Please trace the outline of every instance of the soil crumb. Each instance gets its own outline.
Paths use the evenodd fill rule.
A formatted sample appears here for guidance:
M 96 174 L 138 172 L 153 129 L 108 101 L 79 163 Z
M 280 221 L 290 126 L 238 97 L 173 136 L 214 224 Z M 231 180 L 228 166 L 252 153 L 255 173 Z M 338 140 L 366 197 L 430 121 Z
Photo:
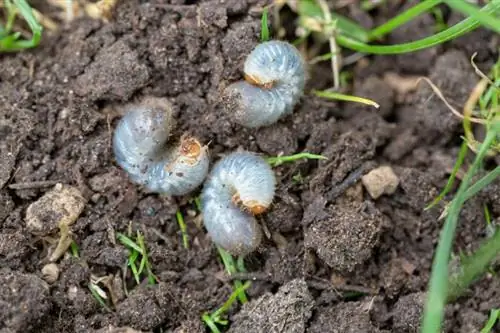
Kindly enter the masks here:
M 256 332 L 254 333 L 280 332 L 301 333 L 305 332 L 307 320 L 311 317 L 314 303 L 313 299 L 308 290 L 306 282 L 301 279 L 295 279 L 282 286 L 275 295 L 268 293 L 244 305 L 241 311 L 235 315 L 234 320 L 229 331 L 231 333 Z
M 0 285 L 2 285 L 0 293 L 0 329 L 6 329 L 15 332 L 24 332 L 35 331 L 36 327 L 43 322 L 43 318 L 48 314 L 52 306 L 49 296 L 49 288 L 47 284 L 37 276 L 30 274 L 22 274 L 3 268 L 0 272 Z
M 357 265 L 361 264 L 371 257 L 374 248 L 377 244 L 379 239 L 382 223 L 383 216 L 371 202 L 365 202 L 355 206 L 341 206 L 335 205 L 328 208 L 328 217 L 314 222 L 308 226 L 305 232 L 305 246 L 309 248 L 314 249 L 319 258 L 324 261 L 327 265 L 340 272 L 352 272 Z

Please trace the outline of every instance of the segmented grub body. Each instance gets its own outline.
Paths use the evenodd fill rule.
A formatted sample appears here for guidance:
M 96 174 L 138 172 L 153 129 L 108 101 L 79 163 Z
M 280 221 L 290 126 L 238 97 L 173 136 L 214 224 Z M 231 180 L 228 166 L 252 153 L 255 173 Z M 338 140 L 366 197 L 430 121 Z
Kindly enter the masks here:
M 185 195 L 199 186 L 203 181 L 208 173 L 209 161 L 207 148 L 201 145 L 197 139 L 187 136 L 182 136 L 178 145 L 167 145 L 173 124 L 171 106 L 165 99 L 147 99 L 144 103 L 130 107 L 128 111 L 120 120 L 114 133 L 113 146 L 115 157 L 118 164 L 126 171 L 133 182 L 144 185 L 149 191 L 172 195 Z
M 244 65 L 244 72 L 245 80 L 231 84 L 225 90 L 223 98 L 227 111 L 233 115 L 236 122 L 245 127 L 253 128 L 271 125 L 284 116 L 292 113 L 295 106 L 303 94 L 306 77 L 305 64 L 299 51 L 292 45 L 283 41 L 269 41 L 257 45 L 247 58 Z
M 260 227 L 254 216 L 263 213 L 270 205 L 274 197 L 276 182 L 274 174 L 268 163 L 262 158 L 250 152 L 235 152 L 219 161 L 209 175 L 203 189 L 201 198 L 203 218 L 206 229 L 215 243 L 234 255 L 242 255 L 252 252 L 260 245 L 262 234 Z

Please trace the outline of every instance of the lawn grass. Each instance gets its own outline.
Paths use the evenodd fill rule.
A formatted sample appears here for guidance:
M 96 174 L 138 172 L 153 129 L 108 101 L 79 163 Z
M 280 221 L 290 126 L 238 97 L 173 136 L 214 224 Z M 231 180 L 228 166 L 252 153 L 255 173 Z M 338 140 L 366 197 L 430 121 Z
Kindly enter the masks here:
M 339 55 L 337 47 L 367 54 L 396 54 L 409 53 L 435 46 L 456 38 L 481 26 L 500 32 L 500 23 L 496 17 L 492 15 L 500 10 L 500 0 L 492 0 L 482 8 L 463 1 L 426 0 L 419 3 L 385 23 L 371 30 L 366 30 L 355 22 L 336 13 L 326 14 L 318 2 L 311 0 L 299 1 L 299 14 L 302 27 L 306 29 L 305 37 L 315 33 L 324 33 L 335 48 L 328 53 L 320 56 L 318 60 L 330 60 Z M 464 203 L 500 176 L 500 166 L 474 182 L 475 178 L 483 168 L 485 157 L 498 152 L 498 137 L 500 133 L 500 119 L 488 112 L 486 119 L 487 134 L 483 142 L 477 142 L 469 136 L 471 124 L 467 116 L 464 121 L 464 129 L 466 136 L 451 176 L 446 186 L 440 194 L 427 208 L 431 208 L 441 201 L 451 192 L 458 170 L 463 166 L 468 149 L 472 144 L 476 154 L 474 161 L 467 171 L 445 214 L 445 221 L 436 252 L 421 331 L 425 333 L 440 333 L 446 303 L 461 295 L 466 288 L 486 271 L 488 266 L 500 251 L 500 231 L 496 230 L 475 253 L 462 259 L 458 275 L 449 276 L 448 267 L 454 236 L 459 220 L 459 215 Z M 34 17 L 30 5 L 24 0 L 4 0 L 4 9 L 6 13 L 6 24 L 0 26 L 0 52 L 12 52 L 35 47 L 39 44 L 43 29 Z M 395 29 L 424 13 L 432 11 L 440 3 L 445 3 L 453 9 L 468 15 L 465 19 L 453 26 L 444 28 L 435 34 L 416 41 L 394 45 L 383 45 L 375 44 Z M 134 239 L 129 235 L 118 234 L 118 240 L 131 251 L 127 262 L 135 281 L 139 284 L 145 273 L 150 283 L 158 281 L 150 269 L 144 237 L 138 231 Z M 244 304 L 247 300 L 245 290 L 250 286 L 250 282 L 235 281 L 235 287 L 229 299 L 218 309 L 211 314 L 204 313 L 202 319 L 213 333 L 220 332 L 218 325 L 229 325 L 224 315 L 237 300 Z M 313 91 L 316 96 L 337 100 L 363 103 L 377 107 L 377 102 L 358 97 L 347 95 L 334 90 Z M 498 90 L 493 85 L 480 96 L 478 103 L 482 111 L 498 108 Z M 304 159 L 325 159 L 320 155 L 301 153 L 296 155 L 272 157 L 267 160 L 273 166 Z M 224 251 L 218 250 L 228 274 L 244 270 L 241 257 L 236 261 Z M 18 15 L 25 19 L 32 32 L 32 39 L 22 39 L 21 34 L 14 31 L 14 21 Z M 175 214 L 181 230 L 184 248 L 189 248 L 187 229 L 180 211 Z M 488 321 L 480 333 L 490 332 L 498 319 L 500 309 L 492 309 Z M 261 41 L 269 40 L 268 13 L 265 8 L 262 18 Z M 99 290 L 91 283 L 89 289 L 102 306 L 108 307 Z M 335 81 L 340 81 L 339 68 L 333 65 Z M 491 79 L 496 86 L 500 83 L 500 75 L 494 75 Z M 78 256 L 78 249 L 71 245 L 73 256 Z
M 483 167 L 484 161 L 492 147 L 495 145 L 500 134 L 500 119 L 496 114 L 497 110 L 493 110 L 494 116 L 490 118 L 486 125 L 487 132 L 484 140 L 479 146 L 474 161 L 467 171 L 455 195 L 446 210 L 446 219 L 441 233 L 432 268 L 427 301 L 424 311 L 421 332 L 426 333 L 436 333 L 440 332 L 444 316 L 444 309 L 447 302 L 452 301 L 461 295 L 471 283 L 488 271 L 490 262 L 500 253 L 500 230 L 496 231 L 490 239 L 486 240 L 478 250 L 471 255 L 462 259 L 458 273 L 450 275 L 448 266 L 456 229 L 458 225 L 460 212 L 466 201 L 474 196 L 486 186 L 499 177 L 500 173 L 500 165 L 475 182 L 472 181 Z M 457 164 L 461 164 L 463 157 L 463 145 Z M 464 127 L 468 120 L 467 116 L 464 120 Z M 453 168 L 456 173 L 457 168 Z
M 381 25 L 370 30 L 365 29 L 355 22 L 343 17 L 337 13 L 325 13 L 322 0 L 300 0 L 298 4 L 299 23 L 304 30 L 303 38 L 298 38 L 301 43 L 305 42 L 310 35 L 320 33 L 329 41 L 331 47 L 334 38 L 335 49 L 324 55 L 316 58 L 324 61 L 338 56 L 338 47 L 365 54 L 391 55 L 415 52 L 447 42 L 480 27 L 485 27 L 500 33 L 500 22 L 495 15 L 500 9 L 500 0 L 491 1 L 481 8 L 461 0 L 430 0 L 422 1 Z M 451 192 L 458 171 L 464 162 L 468 149 L 472 147 L 476 155 L 474 162 L 469 168 L 445 214 L 446 219 L 439 241 L 432 270 L 427 302 L 421 329 L 423 333 L 440 333 L 446 303 L 452 296 L 461 294 L 475 279 L 487 271 L 489 263 L 500 252 L 499 232 L 495 232 L 471 258 L 466 257 L 462 262 L 461 274 L 451 277 L 448 273 L 448 265 L 460 211 L 466 201 L 500 176 L 499 168 L 490 172 L 478 181 L 472 181 L 482 167 L 485 158 L 499 152 L 497 140 L 500 129 L 500 120 L 494 112 L 487 112 L 484 123 L 487 128 L 487 135 L 482 143 L 473 141 L 469 115 L 464 114 L 464 128 L 466 136 L 450 179 L 442 192 L 426 209 L 433 207 Z M 419 40 L 393 45 L 381 45 L 376 43 L 400 26 L 425 13 L 435 11 L 437 5 L 446 3 L 453 10 L 463 13 L 466 17 L 458 23 L 450 27 L 441 27 L 437 33 Z M 483 111 L 498 110 L 498 88 L 492 86 L 480 97 L 479 102 Z M 334 90 L 325 91 L 332 94 L 320 96 L 346 101 Z M 492 81 L 496 87 L 500 79 L 493 74 Z M 334 71 L 341 70 L 332 66 Z M 448 290 L 451 284 L 453 291 Z M 494 70 L 498 73 L 498 66 Z

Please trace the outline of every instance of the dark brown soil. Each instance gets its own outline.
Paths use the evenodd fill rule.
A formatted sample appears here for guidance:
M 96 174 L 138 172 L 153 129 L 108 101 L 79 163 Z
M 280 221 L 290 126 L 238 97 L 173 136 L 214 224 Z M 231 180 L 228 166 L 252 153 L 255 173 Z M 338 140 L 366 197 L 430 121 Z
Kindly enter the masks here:
M 234 306 L 228 314 L 230 332 L 418 332 L 434 249 L 442 223 L 438 219 L 444 206 L 423 210 L 445 185 L 460 144 L 461 124 L 423 82 L 402 98 L 382 79 L 386 73 L 428 75 L 456 107 L 462 105 L 477 80 L 468 58 L 478 50 L 479 67 L 485 68 L 495 62 L 498 39 L 486 31 L 477 31 L 455 41 L 414 55 L 367 57 L 351 69 L 354 75 L 354 93 L 375 99 L 383 107 L 378 111 L 352 104 L 339 104 L 306 94 L 293 114 L 267 129 L 249 130 L 236 126 L 218 104 L 222 87 L 241 78 L 242 60 L 259 41 L 261 1 L 253 0 L 161 1 L 121 1 L 110 24 L 80 17 L 31 51 L 0 56 L 0 285 L 0 332 L 205 332 L 200 316 L 221 306 L 233 291 L 214 246 L 199 223 L 201 218 L 190 198 L 170 198 L 148 193 L 129 181 L 126 174 L 115 164 L 110 144 L 112 132 L 124 104 L 149 96 L 167 97 L 175 107 L 176 136 L 188 132 L 209 145 L 213 163 L 223 154 L 242 148 L 267 155 L 290 154 L 305 151 L 324 154 L 328 160 L 299 162 L 276 167 L 279 184 L 275 205 L 263 219 L 271 236 L 259 251 L 245 259 L 247 268 L 255 279 L 247 292 L 251 301 L 243 307 Z M 85 202 L 83 211 L 69 228 L 79 249 L 79 258 L 67 253 L 56 261 L 57 273 L 52 281 L 42 271 L 58 240 L 55 225 L 43 225 L 44 235 L 30 232 L 26 219 L 27 209 L 58 183 L 77 188 Z M 488 276 L 475 285 L 468 295 L 447 307 L 446 332 L 479 332 L 491 308 L 500 307 L 498 276 Z M 482 207 L 488 204 L 495 219 L 500 213 L 499 184 L 494 184 L 465 206 L 454 249 L 455 254 L 474 250 L 487 233 Z M 129 251 L 116 240 L 116 233 L 127 233 L 130 228 L 144 233 L 153 271 L 160 283 L 136 285 L 129 272 L 123 273 Z M 401 183 L 395 193 L 373 200 L 362 188 L 360 177 L 380 164 L 392 166 Z M 389 42 L 396 43 L 432 34 L 433 17 L 429 14 L 391 34 Z M 353 7 L 347 12 L 371 25 L 385 21 L 402 9 L 392 3 L 369 15 Z M 312 66 L 309 88 L 323 89 L 331 85 L 329 62 Z M 91 279 L 107 277 L 108 293 L 110 312 L 97 303 L 88 287 Z M 174 213 L 180 208 L 188 226 L 190 249 L 184 249 Z M 46 214 L 42 220 L 48 224 L 62 217 Z M 459 19 L 451 14 L 450 23 Z

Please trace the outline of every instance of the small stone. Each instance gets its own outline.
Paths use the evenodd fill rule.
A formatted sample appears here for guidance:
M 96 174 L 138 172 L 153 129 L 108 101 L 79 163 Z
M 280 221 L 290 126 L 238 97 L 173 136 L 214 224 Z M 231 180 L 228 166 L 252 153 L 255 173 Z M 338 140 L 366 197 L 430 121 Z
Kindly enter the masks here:
M 52 263 L 45 265 L 42 269 L 42 276 L 45 281 L 49 283 L 54 283 L 58 279 L 60 271 L 58 266 L 53 263 Z
M 395 192 L 399 184 L 399 179 L 390 166 L 381 166 L 369 172 L 369 173 L 362 177 L 362 182 L 364 186 L 372 198 L 375 199 L 379 198 L 381 195 L 385 194 L 389 195 Z
M 56 231 L 60 225 L 64 225 L 68 226 L 74 223 L 83 210 L 86 202 L 85 198 L 77 188 L 60 184 L 57 184 L 54 188 L 28 207 L 26 213 L 26 224 L 27 228 L 31 233 L 39 235 L 48 235 Z

